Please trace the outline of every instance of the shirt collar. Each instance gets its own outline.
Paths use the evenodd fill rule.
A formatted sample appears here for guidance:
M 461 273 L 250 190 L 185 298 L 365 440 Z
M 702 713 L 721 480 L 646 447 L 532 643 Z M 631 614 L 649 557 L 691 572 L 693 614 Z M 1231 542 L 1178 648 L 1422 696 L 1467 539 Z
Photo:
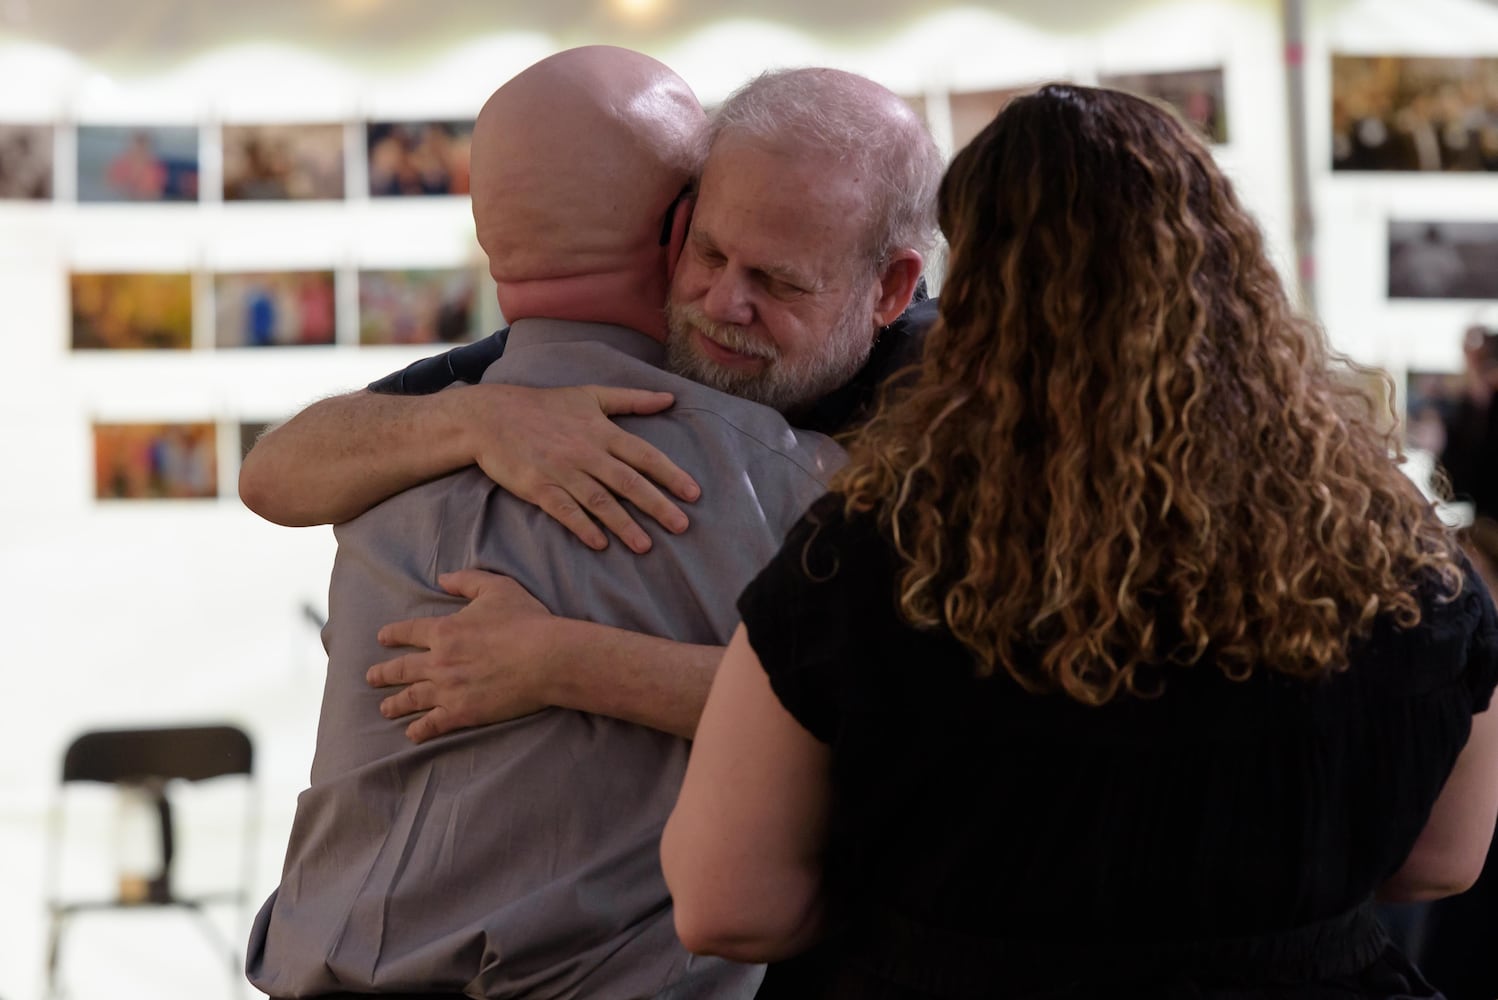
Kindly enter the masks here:
M 665 346 L 657 340 L 632 329 L 616 325 L 536 318 L 516 320 L 511 326 L 505 352 L 535 345 L 548 345 L 577 342 L 596 342 L 605 344 L 627 355 L 657 367 L 664 366 Z

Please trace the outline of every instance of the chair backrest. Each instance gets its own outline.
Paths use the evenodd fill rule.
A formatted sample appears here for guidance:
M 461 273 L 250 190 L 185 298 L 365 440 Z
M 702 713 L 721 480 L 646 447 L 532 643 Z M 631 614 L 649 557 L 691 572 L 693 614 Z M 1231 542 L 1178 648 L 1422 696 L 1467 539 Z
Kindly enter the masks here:
M 254 754 L 249 737 L 242 729 L 231 725 L 90 731 L 78 736 L 65 752 L 61 782 L 85 781 L 142 784 L 152 779 L 197 781 L 232 774 L 251 774 Z

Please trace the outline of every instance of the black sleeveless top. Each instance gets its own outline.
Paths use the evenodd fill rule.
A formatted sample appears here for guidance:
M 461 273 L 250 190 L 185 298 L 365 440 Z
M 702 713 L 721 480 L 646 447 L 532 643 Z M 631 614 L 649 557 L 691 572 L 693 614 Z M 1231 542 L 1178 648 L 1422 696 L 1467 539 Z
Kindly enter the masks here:
M 804 727 L 832 748 L 833 801 L 825 870 L 831 929 L 827 943 L 812 955 L 771 969 L 760 995 L 907 999 L 944 997 L 1210 997 L 1219 998 L 1424 997 L 1437 995 L 1389 944 L 1368 908 L 1373 893 L 1404 861 L 1469 734 L 1472 714 L 1486 708 L 1498 678 L 1498 623 L 1491 600 L 1473 573 L 1455 602 L 1423 601 L 1423 622 L 1406 632 L 1385 621 L 1351 653 L 1350 669 L 1309 684 L 1264 671 L 1234 683 L 1208 662 L 1168 673 L 1164 695 L 1147 700 L 1124 696 L 1095 709 L 1058 695 L 1029 695 L 1004 673 L 978 680 L 966 650 L 943 632 L 911 629 L 893 611 L 896 556 L 868 518 L 845 520 L 837 497 L 820 501 L 740 599 L 741 614 L 778 697 Z

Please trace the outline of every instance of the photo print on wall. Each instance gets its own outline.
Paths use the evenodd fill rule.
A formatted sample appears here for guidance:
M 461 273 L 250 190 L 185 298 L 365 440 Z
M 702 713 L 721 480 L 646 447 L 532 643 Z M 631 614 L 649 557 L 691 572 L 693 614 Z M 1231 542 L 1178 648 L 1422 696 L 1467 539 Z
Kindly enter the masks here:
M 210 422 L 187 423 L 96 423 L 93 427 L 95 462 L 95 495 L 98 500 L 199 499 L 217 497 L 217 466 L 216 425 Z
M 47 125 L 15 124 L 0 124 L 0 200 L 44 200 L 52 198 L 54 162 L 54 129 Z
M 1226 143 L 1229 139 L 1224 87 L 1224 70 L 1219 67 L 1197 70 L 1107 75 L 1100 76 L 1099 83 L 1104 87 L 1123 91 L 1166 104 L 1173 108 L 1209 142 L 1216 144 Z
M 1337 171 L 1469 172 L 1498 170 L 1498 58 L 1422 58 L 1333 55 L 1332 60 L 1332 168 Z
M 216 346 L 222 348 L 328 345 L 334 343 L 336 331 L 334 275 L 332 271 L 298 271 L 269 273 L 217 274 L 214 279 Z
M 70 276 L 72 327 L 72 347 L 76 350 L 188 350 L 192 343 L 192 286 L 190 274 L 182 273 L 147 273 L 125 274 L 75 273 Z
M 473 121 L 373 122 L 367 125 L 367 145 L 369 192 L 372 197 L 387 197 L 433 195 L 466 195 L 469 191 L 469 156 Z
M 223 127 L 223 196 L 225 201 L 302 200 L 341 200 L 345 192 L 344 126 L 338 124 L 313 124 L 309 125 L 227 125 Z
M 359 273 L 360 344 L 367 345 L 454 343 L 473 340 L 478 336 L 478 275 L 474 269 L 455 268 L 428 270 L 366 270 Z
M 1437 221 L 1390 221 L 1388 229 L 1388 298 L 1463 299 L 1498 299 L 1498 223 Z
M 190 126 L 85 126 L 77 130 L 78 198 L 79 202 L 189 202 L 198 200 L 199 158 L 198 128 Z

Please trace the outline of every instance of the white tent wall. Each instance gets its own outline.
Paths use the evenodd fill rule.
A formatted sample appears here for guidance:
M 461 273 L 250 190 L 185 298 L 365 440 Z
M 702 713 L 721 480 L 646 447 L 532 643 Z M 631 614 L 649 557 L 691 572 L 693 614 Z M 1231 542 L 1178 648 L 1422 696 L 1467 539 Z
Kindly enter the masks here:
M 236 501 L 237 440 L 220 433 L 218 500 L 101 502 L 94 499 L 93 422 L 279 420 L 320 396 L 353 389 L 434 349 L 360 348 L 345 308 L 337 346 L 275 350 L 210 350 L 212 316 L 200 315 L 193 351 L 71 351 L 68 272 L 178 270 L 205 277 L 219 271 L 475 265 L 479 258 L 464 198 L 224 206 L 213 192 L 217 129 L 236 122 L 357 122 L 404 117 L 470 117 L 495 85 L 543 54 L 586 41 L 618 41 L 646 50 L 678 69 L 710 105 L 763 67 L 825 63 L 869 74 L 903 94 L 925 97 L 935 135 L 950 146 L 947 94 L 1125 72 L 1224 68 L 1229 141 L 1216 149 L 1286 276 L 1294 274 L 1287 105 L 1279 3 L 1247 1 L 1081 3 L 1069 19 L 1052 0 L 944 6 L 886 25 L 866 23 L 853 3 L 847 32 L 735 18 L 660 39 L 500 31 L 437 50 L 372 52 L 359 59 L 286 39 L 189 48 L 172 59 L 134 60 L 118 46 L 103 58 L 10 37 L 0 25 L 0 122 L 37 121 L 58 126 L 58 200 L 40 203 L 0 202 L 0 342 L 10 375 L 0 408 L 0 564 L 10 697 L 0 763 L 0 998 L 41 997 L 44 963 L 42 876 L 46 825 L 64 746 L 82 729 L 224 720 L 244 725 L 256 743 L 263 815 L 257 899 L 274 886 L 296 796 L 306 782 L 322 681 L 323 655 L 307 609 L 322 611 L 334 545 L 329 529 L 284 529 L 261 522 Z M 1458 367 L 1456 335 L 1471 309 L 1456 305 L 1391 305 L 1384 300 L 1384 227 L 1389 217 L 1498 218 L 1498 188 L 1484 177 L 1331 176 L 1328 149 L 1328 53 L 1498 54 L 1498 8 L 1478 0 L 1314 0 L 1308 5 L 1306 74 L 1319 304 L 1334 341 L 1359 359 L 1390 366 Z M 143 122 L 201 126 L 205 199 L 186 205 L 79 205 L 72 198 L 72 126 Z M 184 924 L 97 917 L 108 929 L 79 929 L 67 969 L 74 997 L 199 997 L 219 989 L 220 965 Z M 210 852 L 184 858 L 184 879 L 208 879 L 228 859 Z M 107 816 L 92 833 L 107 857 Z
M 1487 174 L 1332 173 L 1330 52 L 1342 55 L 1397 55 L 1415 57 L 1498 57 L 1498 5 L 1470 0 L 1430 0 L 1415 6 L 1391 0 L 1361 0 L 1351 3 L 1310 0 L 1307 33 L 1306 90 L 1313 207 L 1316 219 L 1316 280 L 1318 312 L 1337 346 L 1359 360 L 1386 368 L 1401 388 L 1407 370 L 1461 371 L 1461 331 L 1472 322 L 1498 323 L 1498 303 L 1388 299 L 1388 224 L 1392 221 L 1498 221 L 1498 187 Z

